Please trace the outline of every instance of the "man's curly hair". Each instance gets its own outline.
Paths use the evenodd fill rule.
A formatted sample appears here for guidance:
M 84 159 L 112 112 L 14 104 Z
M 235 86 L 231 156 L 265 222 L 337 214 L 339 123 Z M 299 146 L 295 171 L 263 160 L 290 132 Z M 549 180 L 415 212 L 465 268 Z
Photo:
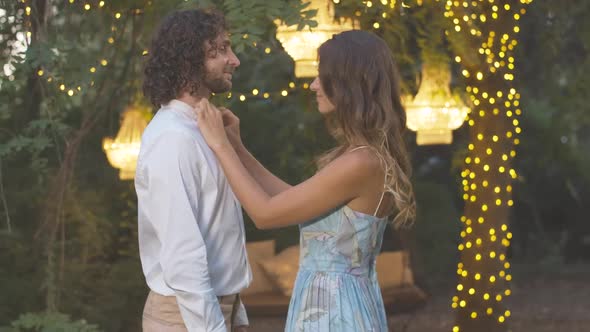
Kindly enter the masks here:
M 219 11 L 211 10 L 184 10 L 171 13 L 165 18 L 154 35 L 144 70 L 145 78 L 143 85 L 143 93 L 155 107 L 165 104 L 178 97 L 185 91 L 192 93 L 196 92 L 202 83 L 205 76 L 204 62 L 207 56 L 205 46 L 207 41 L 216 49 L 214 41 L 221 34 L 228 30 L 224 16 Z

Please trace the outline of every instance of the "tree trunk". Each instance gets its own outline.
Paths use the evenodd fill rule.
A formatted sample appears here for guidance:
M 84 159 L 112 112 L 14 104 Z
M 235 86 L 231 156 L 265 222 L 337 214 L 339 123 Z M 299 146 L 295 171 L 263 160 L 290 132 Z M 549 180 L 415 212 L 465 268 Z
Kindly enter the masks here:
M 52 312 L 58 311 L 59 297 L 59 282 L 61 278 L 61 274 L 56 274 L 56 246 L 58 231 L 63 224 L 62 216 L 63 204 L 76 159 L 79 147 L 82 140 L 85 135 L 78 135 L 66 148 L 63 161 L 60 167 L 57 175 L 50 187 L 50 189 L 44 210 L 42 227 L 46 225 L 45 233 L 47 237 L 45 251 L 47 258 L 46 302 L 46 310 Z
M 521 132 L 517 118 L 521 113 L 519 106 L 519 95 L 514 87 L 514 49 L 517 45 L 518 21 L 526 12 L 525 6 L 531 1 L 506 0 L 465 2 L 465 6 L 446 2 L 446 16 L 453 24 L 448 36 L 458 56 L 456 60 L 461 66 L 473 107 L 468 119 L 470 140 L 462 174 L 463 197 L 465 201 L 465 210 L 461 220 L 464 226 L 461 233 L 462 243 L 458 246 L 462 257 L 457 270 L 458 275 L 457 292 L 452 301 L 452 307 L 456 309 L 456 322 L 452 332 L 499 332 L 508 330 L 507 319 L 511 315 L 503 301 L 511 292 L 509 286 L 511 279 L 506 253 L 512 235 L 508 228 L 510 210 L 512 205 L 512 183 L 517 176 L 511 165 L 516 153 L 514 149 L 519 143 L 517 136 Z
M 34 238 L 44 237 L 45 243 L 45 253 L 47 257 L 47 275 L 45 283 L 46 287 L 46 311 L 54 312 L 58 311 L 59 304 L 60 284 L 63 279 L 64 257 L 63 240 L 60 263 L 56 265 L 56 255 L 58 232 L 64 233 L 64 221 L 62 217 L 63 207 L 69 185 L 74 173 L 77 156 L 82 142 L 99 121 L 113 106 L 117 97 L 121 90 L 108 87 L 107 79 L 103 79 L 99 84 L 93 99 L 88 103 L 95 106 L 101 100 L 105 99 L 105 95 L 109 93 L 106 104 L 96 113 L 85 112 L 79 128 L 66 139 L 66 143 L 63 160 L 60 165 L 56 176 L 50 183 L 48 194 L 43 207 L 43 213 L 41 217 L 41 222 Z M 133 17 L 131 24 L 132 36 L 128 51 L 117 82 L 123 82 L 128 74 L 131 66 L 131 61 L 137 46 L 136 40 L 142 29 L 136 29 L 136 24 L 142 22 Z M 114 68 L 114 63 L 110 64 Z M 55 268 L 59 266 L 59 271 Z

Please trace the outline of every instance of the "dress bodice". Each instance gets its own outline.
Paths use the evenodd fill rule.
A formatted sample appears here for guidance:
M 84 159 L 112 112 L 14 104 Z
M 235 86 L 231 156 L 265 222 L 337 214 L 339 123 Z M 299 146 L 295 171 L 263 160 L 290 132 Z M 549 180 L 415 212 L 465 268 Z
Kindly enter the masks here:
M 327 214 L 310 221 L 300 226 L 300 244 L 301 248 L 300 259 L 300 268 L 313 271 L 340 272 L 360 276 L 370 276 L 374 271 L 375 260 L 380 251 L 384 231 L 387 224 L 386 218 L 380 218 L 355 211 L 345 205 Z

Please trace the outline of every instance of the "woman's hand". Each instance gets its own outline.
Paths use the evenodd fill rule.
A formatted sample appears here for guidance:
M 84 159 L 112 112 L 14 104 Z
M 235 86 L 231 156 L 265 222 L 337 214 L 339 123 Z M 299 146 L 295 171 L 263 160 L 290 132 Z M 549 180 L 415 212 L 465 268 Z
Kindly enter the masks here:
M 198 126 L 209 147 L 214 151 L 228 147 L 232 147 L 225 130 L 222 112 L 213 105 L 209 103 L 208 99 L 203 98 L 197 105 Z
M 224 127 L 229 140 L 232 145 L 236 150 L 243 145 L 240 134 L 240 122 L 239 118 L 228 109 L 220 106 L 219 110 L 221 111 L 223 120 Z

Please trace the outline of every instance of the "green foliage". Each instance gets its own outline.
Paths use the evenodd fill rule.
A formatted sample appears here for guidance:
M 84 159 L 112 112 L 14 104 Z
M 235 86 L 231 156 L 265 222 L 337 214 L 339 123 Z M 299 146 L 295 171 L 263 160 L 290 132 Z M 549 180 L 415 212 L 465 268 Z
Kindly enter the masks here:
M 70 317 L 67 315 L 59 313 L 27 313 L 22 315 L 16 320 L 11 323 L 11 327 L 0 328 L 0 332 L 100 332 L 97 326 L 92 324 L 88 324 L 85 320 L 72 321 Z
M 526 32 L 521 39 L 516 60 L 520 73 L 518 77 L 523 97 L 522 102 L 523 115 L 521 120 L 523 131 L 516 164 L 520 176 L 518 184 L 515 188 L 515 231 L 516 243 L 515 252 L 521 257 L 537 261 L 540 254 L 555 255 L 555 247 L 565 257 L 582 255 L 582 238 L 590 233 L 587 221 L 588 208 L 590 200 L 590 176 L 588 172 L 590 165 L 590 109 L 585 97 L 590 95 L 589 75 L 590 71 L 590 25 L 586 17 L 590 9 L 588 1 L 572 1 L 558 6 L 542 1 L 534 1 L 521 25 L 521 30 Z
M 414 231 L 416 249 L 413 257 L 417 275 L 429 286 L 434 286 L 449 280 L 449 276 L 456 270 L 456 264 L 459 258 L 457 247 L 461 226 L 459 222 L 459 212 L 455 205 L 454 198 L 456 189 L 439 183 L 429 182 L 422 179 L 415 181 L 415 190 L 417 205 L 417 216 Z

